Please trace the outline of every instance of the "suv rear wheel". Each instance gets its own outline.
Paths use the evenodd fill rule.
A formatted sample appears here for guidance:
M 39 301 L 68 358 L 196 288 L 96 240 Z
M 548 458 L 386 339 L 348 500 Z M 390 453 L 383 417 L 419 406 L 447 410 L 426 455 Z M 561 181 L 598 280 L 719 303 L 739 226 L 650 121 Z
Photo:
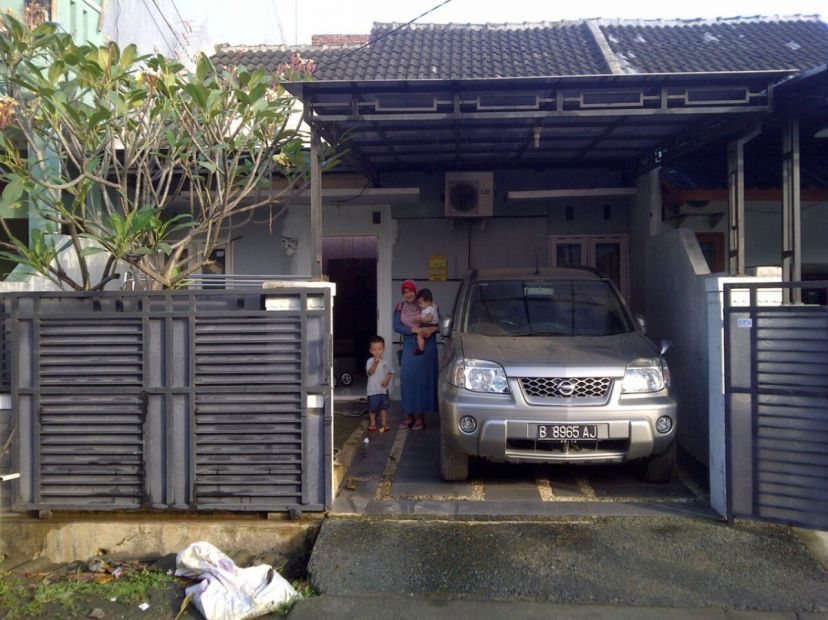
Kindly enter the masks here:
M 442 478 L 446 481 L 463 481 L 468 478 L 469 468 L 469 460 L 468 455 L 459 451 L 450 444 L 443 433 L 441 433 L 440 467 Z
M 663 453 L 657 454 L 645 459 L 642 464 L 641 475 L 642 479 L 648 482 L 659 483 L 665 483 L 671 480 L 675 466 L 677 454 L 676 449 L 676 443 L 674 439 Z

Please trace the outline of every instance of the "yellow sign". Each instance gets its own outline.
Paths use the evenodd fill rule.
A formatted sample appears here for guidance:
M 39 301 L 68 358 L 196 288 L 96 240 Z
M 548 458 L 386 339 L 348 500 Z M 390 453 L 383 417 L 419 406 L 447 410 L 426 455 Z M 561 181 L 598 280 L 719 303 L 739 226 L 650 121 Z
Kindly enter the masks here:
M 429 260 L 428 277 L 428 281 L 446 281 L 448 276 L 447 259 L 445 256 L 436 254 L 430 256 Z

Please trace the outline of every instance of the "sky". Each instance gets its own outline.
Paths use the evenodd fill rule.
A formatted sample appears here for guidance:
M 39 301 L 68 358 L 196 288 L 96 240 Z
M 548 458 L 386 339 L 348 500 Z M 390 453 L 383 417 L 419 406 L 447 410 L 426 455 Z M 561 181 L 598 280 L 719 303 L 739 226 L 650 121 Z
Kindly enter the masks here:
M 123 41 L 121 35 L 138 44 L 142 52 L 169 51 L 163 48 L 178 44 L 169 29 L 180 29 L 183 20 L 189 33 L 182 37 L 190 47 L 211 53 L 213 46 L 220 43 L 241 44 L 310 44 L 312 34 L 368 34 L 374 21 L 405 23 L 446 0 L 265 0 L 153 0 L 152 4 L 144 0 L 121 0 L 110 3 L 105 28 L 110 37 Z M 594 17 L 614 18 L 675 19 L 768 15 L 821 14 L 824 21 L 828 17 L 828 0 L 762 0 L 740 1 L 718 0 L 693 0 L 669 3 L 650 0 L 581 0 L 555 3 L 544 0 L 451 0 L 417 21 L 423 23 L 513 23 L 567 20 Z M 150 18 L 146 12 L 152 5 L 163 12 Z
M 419 20 L 425 23 L 487 23 L 552 21 L 593 17 L 616 18 L 687 18 L 729 16 L 821 14 L 824 21 L 828 17 L 828 0 L 761 0 L 739 1 L 717 0 L 692 0 L 685 2 L 655 2 L 651 0 L 581 0 L 565 2 L 550 2 L 546 0 L 453 0 Z M 442 2 L 444 0 L 409 0 L 402 2 L 391 0 L 272 0 L 252 0 L 273 7 L 279 16 L 287 43 L 309 43 L 311 34 L 352 33 L 368 33 L 373 22 L 406 22 Z

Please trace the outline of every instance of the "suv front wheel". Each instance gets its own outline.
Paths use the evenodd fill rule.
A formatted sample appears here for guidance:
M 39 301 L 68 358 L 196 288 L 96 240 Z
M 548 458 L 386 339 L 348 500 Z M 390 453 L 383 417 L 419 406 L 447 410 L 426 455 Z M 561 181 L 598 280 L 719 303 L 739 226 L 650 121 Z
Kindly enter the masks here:
M 647 458 L 642 462 L 641 475 L 642 479 L 647 482 L 660 483 L 665 483 L 671 480 L 675 466 L 677 456 L 675 439 L 670 444 L 665 451 Z
M 440 467 L 443 480 L 448 481 L 463 481 L 468 478 L 469 468 L 469 459 L 468 455 L 459 451 L 451 445 L 443 433 L 441 433 Z

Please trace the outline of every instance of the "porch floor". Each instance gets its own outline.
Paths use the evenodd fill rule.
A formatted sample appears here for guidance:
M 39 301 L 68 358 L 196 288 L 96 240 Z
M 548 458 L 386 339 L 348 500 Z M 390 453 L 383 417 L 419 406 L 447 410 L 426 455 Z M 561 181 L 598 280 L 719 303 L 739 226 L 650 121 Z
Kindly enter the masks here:
M 392 431 L 388 433 L 365 433 L 365 419 L 353 432 L 362 433 L 370 442 L 350 442 L 358 446 L 333 504 L 333 513 L 341 515 L 353 514 L 497 518 L 511 516 L 535 517 L 556 516 L 629 516 L 666 515 L 715 517 L 705 491 L 680 467 L 670 484 L 651 484 L 639 480 L 634 463 L 609 466 L 585 466 L 494 463 L 479 459 L 472 459 L 469 479 L 464 482 L 444 482 L 439 474 L 439 421 L 436 416 L 426 420 L 426 428 L 423 432 L 398 431 L 397 426 L 402 418 L 398 402 L 392 402 L 389 418 Z M 337 412 L 357 415 L 364 410 L 364 402 L 337 402 Z M 353 424 L 352 420 L 342 421 L 342 415 L 336 415 L 334 425 Z

